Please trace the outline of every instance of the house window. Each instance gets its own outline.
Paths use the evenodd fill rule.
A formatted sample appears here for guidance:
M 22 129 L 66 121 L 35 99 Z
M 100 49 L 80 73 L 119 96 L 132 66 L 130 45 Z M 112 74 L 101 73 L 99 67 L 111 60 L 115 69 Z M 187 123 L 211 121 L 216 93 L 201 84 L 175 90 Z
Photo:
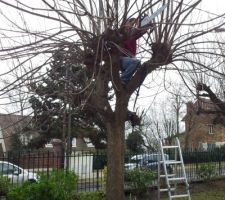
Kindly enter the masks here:
M 208 133 L 210 134 L 214 134 L 214 128 L 213 124 L 208 124 Z
M 214 143 L 209 143 L 207 144 L 208 150 L 211 150 L 215 148 L 216 146 L 216 144 Z

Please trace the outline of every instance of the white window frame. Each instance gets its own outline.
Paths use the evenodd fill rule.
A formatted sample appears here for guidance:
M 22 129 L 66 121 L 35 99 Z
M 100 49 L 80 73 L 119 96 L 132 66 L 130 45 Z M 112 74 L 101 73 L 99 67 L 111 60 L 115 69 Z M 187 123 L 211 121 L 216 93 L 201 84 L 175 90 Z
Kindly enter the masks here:
M 5 138 L 4 138 L 1 126 L 0 127 L 0 142 L 2 145 L 3 151 L 5 154 L 6 151 Z
M 210 134 L 214 134 L 214 126 L 215 125 L 211 124 L 206 125 L 208 126 L 208 133 Z

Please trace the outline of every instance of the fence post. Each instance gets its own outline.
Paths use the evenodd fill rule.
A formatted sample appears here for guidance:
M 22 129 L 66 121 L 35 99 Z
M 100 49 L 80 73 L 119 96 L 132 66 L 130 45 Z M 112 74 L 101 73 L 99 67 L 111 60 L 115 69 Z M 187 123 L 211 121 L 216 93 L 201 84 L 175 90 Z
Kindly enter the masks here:
M 222 175 L 222 168 L 221 163 L 222 157 L 222 153 L 221 149 L 218 149 L 219 153 L 219 157 L 218 155 L 219 161 L 219 174 L 217 175 Z
M 97 187 L 96 185 L 98 191 L 99 189 L 99 166 L 97 169 L 96 179 L 97 177 Z M 97 156 L 99 156 L 99 151 L 97 149 Z
M 56 167 L 57 169 L 60 168 L 58 169 L 63 169 L 64 167 L 64 153 L 63 142 L 59 139 L 52 139 L 52 142 L 51 142 L 53 146 L 53 151 L 54 159 L 55 157 L 57 161 L 56 166 L 53 167 Z M 57 162 L 59 161 L 59 163 Z M 59 157 L 59 160 L 58 159 Z

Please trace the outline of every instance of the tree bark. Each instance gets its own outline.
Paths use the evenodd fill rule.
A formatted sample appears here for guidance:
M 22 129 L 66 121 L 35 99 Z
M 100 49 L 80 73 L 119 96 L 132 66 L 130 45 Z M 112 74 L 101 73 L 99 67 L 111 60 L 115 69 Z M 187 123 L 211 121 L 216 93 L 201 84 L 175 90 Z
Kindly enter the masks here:
M 124 168 L 124 133 L 125 125 L 125 121 L 118 119 L 113 120 L 115 121 L 107 122 L 107 134 L 108 132 L 107 139 L 107 186 L 106 190 L 107 190 L 106 194 L 107 200 L 123 200 L 125 199 L 124 190 L 124 178 L 123 174 Z

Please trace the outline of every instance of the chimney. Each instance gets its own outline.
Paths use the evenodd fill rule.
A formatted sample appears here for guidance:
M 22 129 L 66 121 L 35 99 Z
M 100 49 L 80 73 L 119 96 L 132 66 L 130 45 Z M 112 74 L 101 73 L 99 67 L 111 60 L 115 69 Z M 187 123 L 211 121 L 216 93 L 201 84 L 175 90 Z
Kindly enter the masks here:
M 186 103 L 187 109 L 187 114 L 194 112 L 194 104 L 190 101 Z

